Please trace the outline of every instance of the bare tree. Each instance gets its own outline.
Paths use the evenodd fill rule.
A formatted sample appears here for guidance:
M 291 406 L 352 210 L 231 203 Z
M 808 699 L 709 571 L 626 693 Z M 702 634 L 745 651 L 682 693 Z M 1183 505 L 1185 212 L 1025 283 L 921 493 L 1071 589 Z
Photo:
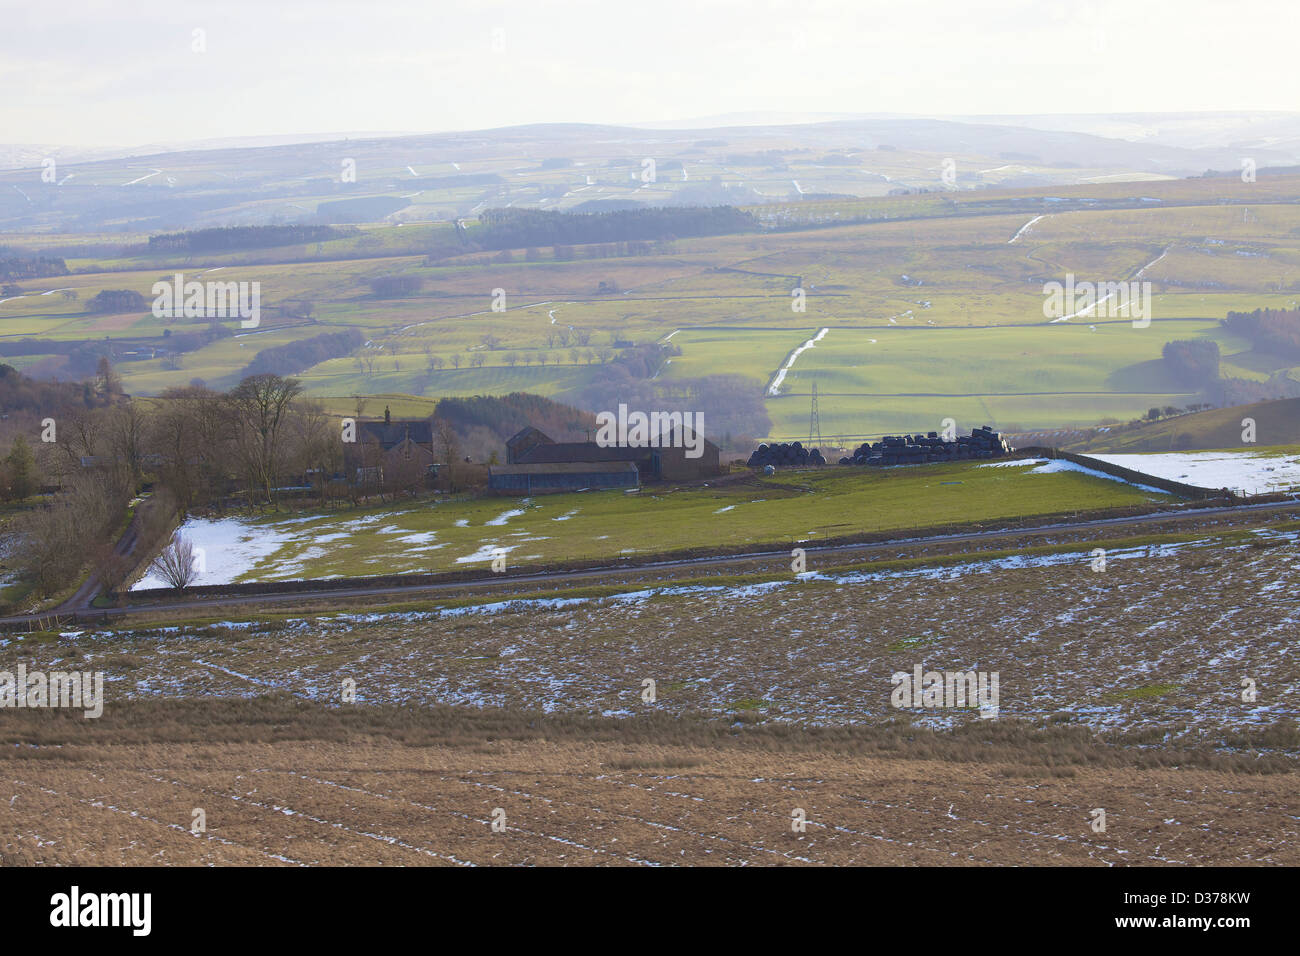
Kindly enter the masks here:
M 121 380 L 107 355 L 102 355 L 98 362 L 96 376 L 96 388 L 103 394 L 110 397 L 121 394 L 122 390 Z
M 146 431 L 151 425 L 142 404 L 134 400 L 129 400 L 110 409 L 105 416 L 104 429 L 107 447 L 114 461 L 114 465 L 125 469 L 135 484 L 140 482 L 142 474 L 142 464 Z
M 253 487 L 262 492 L 266 501 L 271 501 L 273 482 L 279 475 L 287 456 L 282 432 L 292 400 L 303 390 L 299 380 L 271 374 L 246 377 L 228 396 L 234 414 L 235 428 L 234 452 L 249 481 L 250 499 Z
M 177 498 L 182 508 L 189 509 L 201 495 L 219 495 L 227 460 L 225 452 L 230 436 L 230 420 L 224 412 L 222 396 L 197 385 L 166 390 L 150 417 L 147 446 L 157 457 L 157 473 L 162 482 Z
M 178 532 L 150 564 L 150 569 L 176 590 L 183 590 L 197 579 L 199 568 L 198 558 L 190 541 Z
M 329 495 L 331 476 L 342 468 L 343 452 L 337 420 L 332 418 L 318 402 L 295 402 L 291 408 L 287 426 L 294 469 L 308 476 L 315 475 L 322 504 L 326 503 Z

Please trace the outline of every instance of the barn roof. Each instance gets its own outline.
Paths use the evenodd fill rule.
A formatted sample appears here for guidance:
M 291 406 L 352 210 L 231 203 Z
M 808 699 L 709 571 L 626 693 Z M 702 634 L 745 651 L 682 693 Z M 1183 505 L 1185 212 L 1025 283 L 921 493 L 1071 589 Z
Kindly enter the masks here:
M 603 447 L 594 442 L 567 442 L 561 443 L 540 444 L 527 449 L 519 457 L 519 464 L 565 463 L 636 462 L 647 458 L 653 449 L 609 446 Z
M 563 474 L 594 474 L 636 472 L 635 462 L 575 462 L 533 463 L 509 465 L 493 465 L 488 468 L 489 476 L 514 475 Z

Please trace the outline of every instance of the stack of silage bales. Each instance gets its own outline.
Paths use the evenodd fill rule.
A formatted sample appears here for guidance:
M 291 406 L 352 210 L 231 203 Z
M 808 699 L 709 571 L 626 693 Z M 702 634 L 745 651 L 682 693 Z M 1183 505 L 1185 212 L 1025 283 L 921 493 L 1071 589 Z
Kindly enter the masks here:
M 839 464 L 873 466 L 878 467 L 935 462 L 999 458 L 1013 451 L 1007 441 L 989 426 L 985 425 L 972 431 L 971 435 L 958 437 L 953 441 L 946 441 L 935 432 L 923 435 L 886 436 L 876 443 L 863 443 L 851 456 L 841 457 Z
M 814 448 L 810 450 L 802 446 L 800 442 L 796 441 L 791 443 L 760 444 L 747 461 L 748 467 L 763 467 L 769 465 L 776 467 L 803 467 L 826 464 L 826 460 L 818 448 Z

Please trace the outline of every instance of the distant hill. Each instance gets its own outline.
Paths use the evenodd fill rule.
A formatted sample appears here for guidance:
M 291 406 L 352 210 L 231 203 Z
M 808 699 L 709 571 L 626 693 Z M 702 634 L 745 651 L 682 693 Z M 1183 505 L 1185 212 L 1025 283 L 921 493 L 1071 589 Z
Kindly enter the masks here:
M 1300 445 L 1300 397 L 1209 410 L 1138 425 L 1112 427 L 1108 432 L 1094 432 L 1084 439 L 1062 445 L 1069 450 L 1079 452 L 1158 452 L 1249 447 L 1242 442 L 1243 418 L 1255 419 L 1257 445 Z
M 1261 125 L 1234 113 L 1212 121 L 1194 117 L 1181 125 L 1175 143 L 1146 132 L 1166 127 L 1165 118 L 1040 118 L 1054 127 L 1037 129 L 1009 120 L 991 123 L 897 116 L 832 116 L 816 122 L 662 129 L 566 123 L 409 135 L 372 134 L 326 141 L 304 136 L 219 139 L 174 150 L 164 146 L 127 151 L 38 148 L 0 143 L 0 232 L 169 232 L 227 226 L 387 222 L 428 223 L 472 219 L 485 208 L 565 209 L 599 199 L 661 206 L 742 205 L 786 201 L 810 194 L 881 195 L 891 188 L 947 189 L 936 172 L 944 157 L 963 157 L 955 188 L 1044 185 L 1199 176 L 1207 170 L 1238 170 L 1245 155 L 1262 169 L 1300 163 L 1300 137 L 1293 114 L 1273 114 Z M 1112 128 L 1141 140 L 1094 134 Z

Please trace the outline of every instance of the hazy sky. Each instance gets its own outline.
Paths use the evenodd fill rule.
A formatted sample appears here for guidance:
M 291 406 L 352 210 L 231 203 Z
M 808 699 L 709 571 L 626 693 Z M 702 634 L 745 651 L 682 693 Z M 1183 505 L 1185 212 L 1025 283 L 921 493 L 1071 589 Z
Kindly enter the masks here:
M 1300 109 L 1300 71 L 1296 71 L 1297 0 L 1042 0 L 859 0 L 507 0 L 309 0 L 0 0 L 0 143 L 120 145 L 278 133 L 475 129 L 535 122 L 653 122 L 745 111 L 847 112 L 949 114 Z M 201 30 L 206 50 L 198 53 L 194 30 Z

